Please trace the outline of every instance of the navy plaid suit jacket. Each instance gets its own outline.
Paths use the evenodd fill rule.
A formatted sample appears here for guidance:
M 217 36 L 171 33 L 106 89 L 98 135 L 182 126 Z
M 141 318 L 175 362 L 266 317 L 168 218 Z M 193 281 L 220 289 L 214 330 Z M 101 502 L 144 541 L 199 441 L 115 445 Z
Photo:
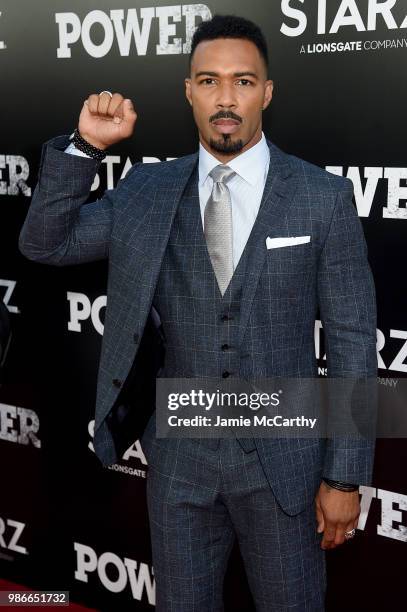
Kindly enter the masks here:
M 149 315 L 162 259 L 178 204 L 198 158 L 197 153 L 166 162 L 147 164 L 136 163 L 114 189 L 106 191 L 100 199 L 87 203 L 91 186 L 100 161 L 66 154 L 64 150 L 69 143 L 68 136 L 59 136 L 43 145 L 37 186 L 19 239 L 19 249 L 28 258 L 41 263 L 64 266 L 105 259 L 109 261 L 107 301 L 104 330 L 97 385 L 94 446 L 97 455 L 105 466 L 119 459 L 107 418 L 118 399 L 120 382 L 128 380 Z M 312 224 L 312 246 L 318 250 L 311 280 L 313 291 L 305 309 L 300 312 L 293 300 L 293 308 L 286 310 L 286 323 L 272 332 L 282 336 L 276 339 L 276 345 L 284 346 L 286 326 L 295 326 L 298 336 L 305 338 L 302 354 L 295 364 L 280 361 L 278 375 L 310 376 L 311 371 L 316 375 L 315 351 L 312 340 L 315 317 L 319 308 L 326 339 L 328 377 L 375 377 L 377 373 L 376 337 L 376 305 L 374 284 L 367 257 L 367 249 L 361 224 L 352 201 L 353 188 L 351 181 L 331 174 L 307 162 L 285 153 L 269 141 L 270 165 L 263 196 L 268 208 L 262 220 L 265 236 L 281 236 L 287 218 L 298 230 L 298 235 L 305 235 L 304 224 Z M 373 441 L 354 441 L 343 438 L 327 441 L 325 446 L 314 440 L 257 439 L 257 449 L 272 487 L 282 507 L 289 513 L 297 513 L 313 499 L 322 476 L 336 480 L 366 485 L 371 483 L 374 449 Z M 267 252 L 264 239 L 251 251 L 241 303 L 240 340 L 244 337 Z M 292 270 L 293 262 L 286 247 L 278 273 L 283 274 L 294 295 L 297 288 Z M 270 295 L 260 296 L 274 307 L 271 282 Z

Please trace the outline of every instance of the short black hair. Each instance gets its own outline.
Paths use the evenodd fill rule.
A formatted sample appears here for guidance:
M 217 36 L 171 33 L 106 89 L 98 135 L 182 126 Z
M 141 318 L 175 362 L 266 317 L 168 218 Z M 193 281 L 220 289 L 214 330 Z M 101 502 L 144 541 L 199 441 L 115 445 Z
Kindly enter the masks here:
M 214 40 L 220 38 L 246 39 L 255 44 L 264 60 L 266 67 L 269 67 L 268 49 L 266 40 L 260 28 L 253 22 L 240 16 L 232 15 L 223 15 L 215 14 L 210 20 L 202 21 L 195 30 L 191 43 L 190 62 L 191 63 L 193 54 L 198 44 L 203 41 L 208 40 Z

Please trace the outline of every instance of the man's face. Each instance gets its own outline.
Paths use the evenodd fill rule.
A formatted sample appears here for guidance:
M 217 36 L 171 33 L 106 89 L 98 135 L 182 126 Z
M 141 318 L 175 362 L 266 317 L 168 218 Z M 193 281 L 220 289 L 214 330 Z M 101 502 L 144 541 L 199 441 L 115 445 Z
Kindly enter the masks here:
M 197 45 L 192 58 L 190 78 L 185 79 L 186 96 L 192 107 L 194 118 L 198 128 L 200 141 L 205 148 L 223 161 L 229 160 L 252 146 L 260 140 L 262 127 L 262 112 L 268 105 L 272 99 L 273 82 L 267 79 L 267 71 L 265 63 L 255 44 L 248 40 L 219 38 L 214 40 L 203 41 Z

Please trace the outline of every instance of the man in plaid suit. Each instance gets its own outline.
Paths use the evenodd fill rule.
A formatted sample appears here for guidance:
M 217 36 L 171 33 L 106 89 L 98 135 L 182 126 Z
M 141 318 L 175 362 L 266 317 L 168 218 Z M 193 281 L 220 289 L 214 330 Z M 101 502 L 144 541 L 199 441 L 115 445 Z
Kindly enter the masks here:
M 122 399 L 130 377 L 137 383 L 136 363 L 146 326 L 159 314 L 165 345 L 165 356 L 159 375 L 164 378 L 317 377 L 313 328 L 318 308 L 326 336 L 328 377 L 376 377 L 376 316 L 375 293 L 361 224 L 352 202 L 352 183 L 281 151 L 262 133 L 262 113 L 272 99 L 273 83 L 268 77 L 267 45 L 258 26 L 236 16 L 216 16 L 198 27 L 192 41 L 190 77 L 185 80 L 187 102 L 191 104 L 199 134 L 199 152 L 172 161 L 145 165 L 136 163 L 117 187 L 95 202 L 87 202 L 92 182 L 107 147 L 131 135 L 137 117 L 131 101 L 111 92 L 90 95 L 83 107 L 73 141 L 62 135 L 44 144 L 38 183 L 20 238 L 20 250 L 30 259 L 51 265 L 69 265 L 109 258 L 107 307 L 97 390 L 94 447 L 104 466 L 117 461 L 124 449 L 119 442 L 130 408 Z M 353 536 L 360 512 L 358 486 L 371 483 L 374 446 L 368 439 L 262 438 L 156 438 L 154 413 L 141 438 L 149 464 L 147 488 L 158 610 L 175 612 L 222 611 L 222 584 L 227 561 L 234 539 L 238 540 L 255 604 L 258 611 L 324 610 L 325 552 Z

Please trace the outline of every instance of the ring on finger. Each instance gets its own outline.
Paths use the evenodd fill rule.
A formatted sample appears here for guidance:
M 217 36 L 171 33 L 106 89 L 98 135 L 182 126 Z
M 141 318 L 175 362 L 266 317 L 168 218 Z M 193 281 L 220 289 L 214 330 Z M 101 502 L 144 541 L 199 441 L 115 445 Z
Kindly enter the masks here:
M 106 90 L 104 90 L 97 95 L 101 96 L 104 92 L 105 93 L 109 94 L 112 99 L 113 95 L 110 91 Z

